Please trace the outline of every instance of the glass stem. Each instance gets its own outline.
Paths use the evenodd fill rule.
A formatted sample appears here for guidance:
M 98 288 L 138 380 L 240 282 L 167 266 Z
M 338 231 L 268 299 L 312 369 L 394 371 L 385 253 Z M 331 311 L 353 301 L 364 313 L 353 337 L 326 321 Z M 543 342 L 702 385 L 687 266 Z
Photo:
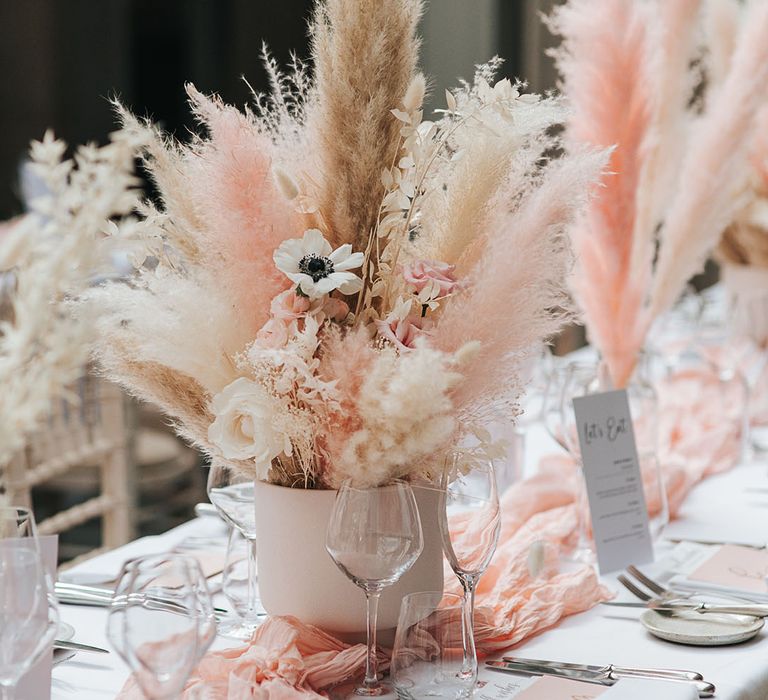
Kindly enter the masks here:
M 0 684 L 0 700 L 14 700 L 15 696 L 15 686 L 11 685 Z
M 379 590 L 366 590 L 367 624 L 367 645 L 366 668 L 365 678 L 363 686 L 366 690 L 374 690 L 378 688 L 379 684 L 377 675 L 378 663 L 376 652 L 376 633 L 379 599 L 381 594 Z
M 476 585 L 476 578 L 468 576 L 460 579 L 463 586 L 465 602 L 464 606 L 465 622 L 464 629 L 462 633 L 463 640 L 464 664 L 463 674 L 467 675 L 474 673 L 473 664 L 473 659 L 475 659 L 474 624 L 475 591 Z
M 577 532 L 578 536 L 577 549 L 583 552 L 591 551 L 590 534 L 590 529 L 591 523 L 589 519 L 589 509 L 583 465 L 580 456 L 577 461 L 576 488 L 576 497 L 575 501 L 577 510 L 577 524 L 578 528 Z
M 514 483 L 522 481 L 526 454 L 526 431 L 519 426 L 515 426 L 514 431 L 514 444 L 513 453 L 514 457 L 513 472 Z M 504 491 L 500 486 L 500 493 Z
M 257 618 L 259 614 L 260 603 L 257 576 L 257 545 L 255 539 L 248 539 L 248 562 L 247 567 L 248 585 L 247 615 L 250 620 Z

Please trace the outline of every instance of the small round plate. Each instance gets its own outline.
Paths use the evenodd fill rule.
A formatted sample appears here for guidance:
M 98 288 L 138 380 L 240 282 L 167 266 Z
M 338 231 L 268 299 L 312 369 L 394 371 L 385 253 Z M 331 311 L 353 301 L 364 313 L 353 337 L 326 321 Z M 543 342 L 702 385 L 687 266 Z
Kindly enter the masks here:
M 646 610 L 640 617 L 640 621 L 649 632 L 659 638 L 675 643 L 700 646 L 717 646 L 741 643 L 754 637 L 764 627 L 764 620 L 753 616 L 737 615 L 721 615 L 712 613 L 682 612 L 671 616 L 663 615 L 654 610 Z

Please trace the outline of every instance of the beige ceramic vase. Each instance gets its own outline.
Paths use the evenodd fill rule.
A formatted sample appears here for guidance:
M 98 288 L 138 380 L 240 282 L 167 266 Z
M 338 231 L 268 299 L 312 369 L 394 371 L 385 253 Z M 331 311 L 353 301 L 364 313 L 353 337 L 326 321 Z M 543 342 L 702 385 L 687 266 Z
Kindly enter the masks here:
M 325 536 L 336 493 L 331 490 L 289 488 L 257 481 L 255 487 L 255 499 L 259 589 L 263 606 L 270 615 L 290 615 L 347 640 L 364 639 L 366 614 L 364 593 L 339 570 L 325 549 Z M 443 557 L 438 518 L 439 492 L 433 489 L 413 487 L 421 519 L 424 543 L 423 551 L 416 563 L 393 585 L 383 590 L 378 611 L 378 630 L 395 630 L 402 597 L 410 592 L 443 591 Z

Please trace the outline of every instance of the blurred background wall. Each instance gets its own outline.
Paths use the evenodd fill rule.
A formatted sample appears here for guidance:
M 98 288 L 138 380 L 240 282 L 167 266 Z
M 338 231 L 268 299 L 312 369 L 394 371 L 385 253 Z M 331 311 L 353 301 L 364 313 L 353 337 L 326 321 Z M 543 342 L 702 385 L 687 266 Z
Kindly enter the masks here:
M 184 83 L 191 80 L 204 92 L 218 92 L 224 100 L 241 106 L 249 100 L 249 90 L 239 76 L 244 76 L 258 92 L 268 88 L 259 57 L 263 41 L 283 64 L 294 49 L 301 58 L 307 55 L 307 25 L 313 0 L 0 0 L 0 220 L 22 212 L 16 172 L 31 139 L 40 138 L 47 127 L 72 144 L 104 139 L 115 123 L 107 98 L 117 95 L 137 113 L 151 116 L 182 139 L 193 124 L 185 104 Z M 444 89 L 456 84 L 457 77 L 471 78 L 474 65 L 498 54 L 505 58 L 504 76 L 527 78 L 533 90 L 540 91 L 555 87 L 554 71 L 542 51 L 551 39 L 537 17 L 555 0 L 430 0 L 422 23 L 424 71 L 432 78 L 432 106 L 443 106 Z

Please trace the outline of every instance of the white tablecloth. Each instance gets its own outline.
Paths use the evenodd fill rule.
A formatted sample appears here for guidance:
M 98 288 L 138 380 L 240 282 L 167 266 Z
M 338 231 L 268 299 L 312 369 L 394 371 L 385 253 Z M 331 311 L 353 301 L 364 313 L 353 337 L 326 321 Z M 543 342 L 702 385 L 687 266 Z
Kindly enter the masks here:
M 514 649 L 514 655 L 586 663 L 604 663 L 697 670 L 717 686 L 717 700 L 768 700 L 768 643 L 765 630 L 750 642 L 734 646 L 711 648 L 681 646 L 658 640 L 645 631 L 635 619 L 639 611 L 598 606 L 588 612 L 566 618 L 557 627 L 524 642 Z M 666 534 L 670 537 L 728 540 L 743 542 L 768 541 L 768 466 L 748 465 L 705 481 L 693 490 L 683 508 L 680 519 L 670 524 Z M 102 656 L 82 653 L 54 670 L 52 697 L 56 700 L 112 700 L 122 686 L 129 672 L 116 655 Z M 161 536 L 142 539 L 81 565 L 79 572 L 115 572 L 126 558 L 140 554 L 167 551 L 179 542 L 191 536 L 207 536 L 222 532 L 223 525 L 216 519 L 208 517 L 195 520 Z M 109 648 L 105 634 L 106 612 L 102 609 L 62 606 L 62 619 L 75 627 L 77 641 Z M 550 449 L 540 435 L 534 434 L 529 446 L 529 465 L 535 462 L 533 454 Z M 682 688 L 679 695 L 665 693 L 664 698 L 689 698 Z M 227 640 L 217 640 L 214 649 L 232 644 Z M 611 692 L 610 698 L 619 696 L 620 682 Z M 619 586 L 608 576 L 607 583 L 618 591 Z

